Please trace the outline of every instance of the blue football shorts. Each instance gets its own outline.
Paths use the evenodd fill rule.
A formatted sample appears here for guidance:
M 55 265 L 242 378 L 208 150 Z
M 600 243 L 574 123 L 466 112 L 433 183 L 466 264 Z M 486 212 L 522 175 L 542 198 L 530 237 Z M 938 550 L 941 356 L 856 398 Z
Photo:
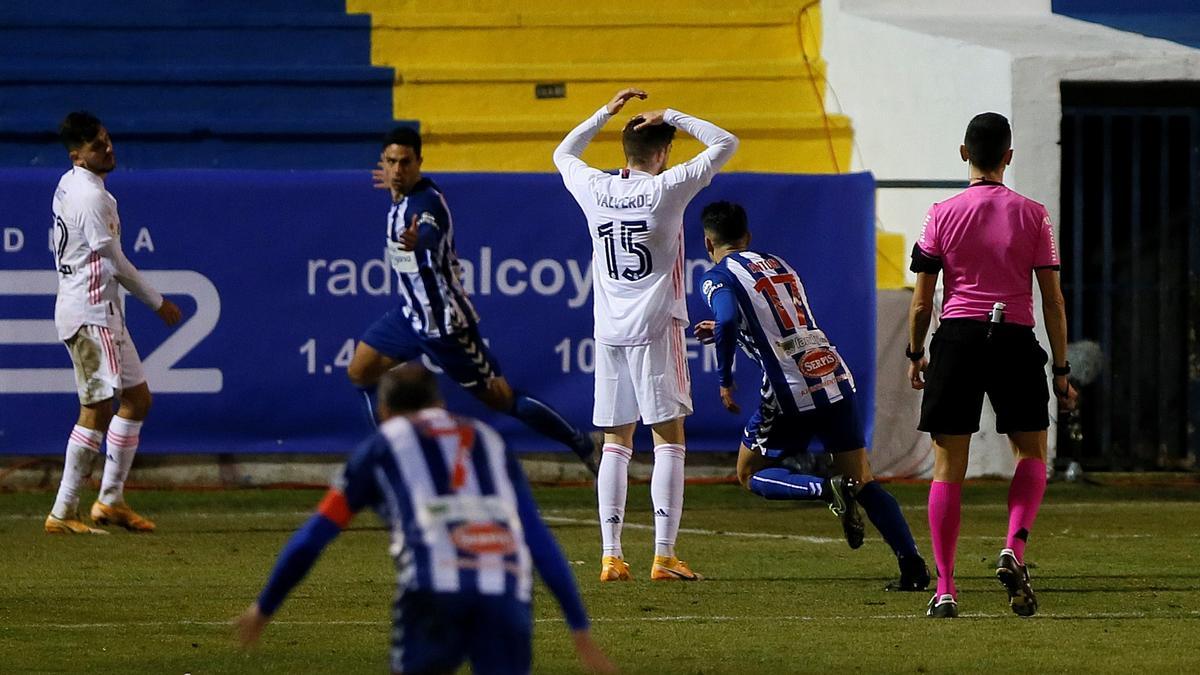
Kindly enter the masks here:
M 418 334 L 400 309 L 396 308 L 389 311 L 367 328 L 360 340 L 385 356 L 400 362 L 407 362 L 425 355 L 448 376 L 465 388 L 472 391 L 486 387 L 489 379 L 502 375 L 499 364 L 481 337 L 477 326 L 473 325 L 459 332 L 447 336 L 427 337 Z
M 775 458 L 807 452 L 813 439 L 818 439 L 826 452 L 835 453 L 855 450 L 866 447 L 866 444 L 853 393 L 848 393 L 838 402 L 795 414 L 784 413 L 774 399 L 764 399 L 745 426 L 742 442 L 746 447 L 767 457 Z
M 391 667 L 394 672 L 407 674 L 456 672 L 464 662 L 470 661 L 472 672 L 481 675 L 522 675 L 531 671 L 531 646 L 533 623 L 530 605 L 508 596 L 494 596 L 471 593 L 438 593 L 430 591 L 404 591 L 394 604 Z

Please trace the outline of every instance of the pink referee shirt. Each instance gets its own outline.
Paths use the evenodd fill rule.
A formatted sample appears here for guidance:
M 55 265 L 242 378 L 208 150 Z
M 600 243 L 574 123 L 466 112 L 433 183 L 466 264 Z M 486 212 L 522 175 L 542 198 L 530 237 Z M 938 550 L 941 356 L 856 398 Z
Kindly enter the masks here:
M 1032 287 L 1034 270 L 1060 265 L 1051 220 L 1044 206 L 1019 194 L 1000 183 L 984 181 L 974 184 L 955 196 L 933 205 L 927 214 L 917 247 L 928 256 L 941 260 L 944 276 L 944 298 L 942 319 L 961 318 L 985 320 L 995 302 L 1006 303 L 1005 323 L 1034 326 Z

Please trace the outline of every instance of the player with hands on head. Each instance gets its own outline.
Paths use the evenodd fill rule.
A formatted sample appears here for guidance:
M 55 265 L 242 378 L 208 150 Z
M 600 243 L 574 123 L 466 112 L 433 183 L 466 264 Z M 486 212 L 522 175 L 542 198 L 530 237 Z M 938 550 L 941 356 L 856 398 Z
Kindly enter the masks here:
M 685 456 L 684 418 L 693 411 L 684 335 L 688 322 L 684 290 L 683 212 L 690 201 L 732 157 L 739 143 L 736 137 L 713 124 L 670 109 L 642 113 L 627 121 L 621 133 L 626 166 L 613 174 L 591 167 L 580 156 L 602 127 L 632 99 L 646 100 L 646 91 L 627 87 L 566 135 L 552 156 L 568 190 L 583 211 L 592 241 L 592 266 L 594 333 L 596 347 L 594 424 L 604 430 L 604 444 L 597 485 L 602 540 L 601 581 L 629 580 L 631 575 L 620 545 L 634 432 L 639 420 L 651 428 L 655 451 L 651 490 L 655 522 L 655 559 L 650 571 L 653 580 L 695 580 L 700 578 L 676 555 L 675 546 L 682 512 Z M 669 168 L 672 140 L 678 127 L 707 146 L 689 161 Z
M 1034 334 L 1032 279 L 1036 278 L 1042 295 L 1042 313 L 1053 356 L 1053 388 L 1062 409 L 1073 409 L 1077 395 L 1068 378 L 1066 313 L 1052 223 L 1045 207 L 1004 186 L 1002 178 L 1013 154 L 1009 121 L 998 113 L 983 113 L 971 119 L 959 150 L 962 160 L 969 163 L 970 183 L 966 190 L 929 208 L 920 239 L 913 247 L 911 269 L 918 274 L 909 317 L 908 376 L 913 389 L 923 390 L 919 430 L 931 433 L 936 458 L 928 503 L 928 515 L 938 576 L 937 589 L 926 612 L 932 618 L 954 618 L 958 613 L 954 568 L 961 516 L 961 492 L 967 469 L 971 435 L 978 430 L 985 393 L 996 412 L 996 432 L 1008 435 L 1017 462 L 1008 497 L 1009 523 L 1005 547 L 1000 552 L 996 574 L 1008 593 L 1011 610 L 1021 616 L 1032 616 L 1038 608 L 1024 560 L 1025 545 L 1044 495 L 1047 478 L 1046 466 L 1049 393 L 1044 368 L 1048 358 Z M 932 318 L 934 289 L 943 271 L 945 288 L 941 320 L 926 357 L 925 342 Z
M 592 639 L 588 619 L 569 565 L 539 514 L 518 459 L 492 427 L 445 411 L 433 374 L 414 362 L 385 373 L 379 384 L 379 429 L 352 453 L 341 474 L 312 515 L 284 547 L 259 598 L 233 621 L 242 646 L 255 644 L 289 593 L 305 576 L 325 549 L 363 508 L 373 508 L 391 532 L 390 552 L 396 563 L 398 588 L 393 613 L 391 668 L 393 673 L 451 673 L 469 660 L 473 673 L 530 673 L 533 621 L 531 606 L 534 567 L 557 600 L 571 630 L 575 651 L 588 671 L 608 673 L 616 670 Z
M 372 406 L 374 389 L 381 375 L 398 364 L 425 356 L 491 409 L 515 417 L 539 433 L 570 447 L 594 475 L 598 441 L 565 420 L 552 406 L 526 392 L 513 388 L 502 374 L 499 363 L 479 332 L 479 317 L 461 281 L 462 272 L 455 246 L 454 225 L 444 194 L 432 180 L 422 175 L 421 135 L 409 127 L 397 127 L 384 138 L 379 170 L 373 172 L 375 186 L 389 190 L 392 198 L 386 225 L 386 253 L 398 280 L 401 302 L 373 323 L 360 338 L 346 374 L 361 393 L 369 421 L 374 422 Z
M 123 288 L 154 311 L 167 326 L 174 326 L 181 320 L 181 310 L 156 290 L 124 255 L 120 240 L 121 226 L 116 199 L 106 190 L 105 179 L 117 166 L 111 135 L 99 119 L 87 112 L 71 112 L 60 125 L 60 136 L 73 167 L 60 178 L 53 199 L 53 243 L 58 283 L 54 324 L 73 361 L 80 406 L 79 416 L 67 442 L 63 474 L 54 505 L 43 526 L 49 534 L 106 534 L 104 530 L 88 526 L 78 516 L 79 494 L 103 442 L 107 443 L 100 494 L 89 512 L 94 525 L 114 525 L 135 532 L 154 532 L 156 525 L 133 510 L 125 501 L 124 486 L 140 441 L 140 432 L 152 401 L 139 355 L 125 324 L 125 310 L 119 290 Z M 119 405 L 114 417 L 114 399 Z
M 839 353 L 816 322 L 803 284 L 797 272 L 782 257 L 749 249 L 751 237 L 746 212 L 740 204 L 722 201 L 706 205 L 702 214 L 706 250 L 714 265 L 701 279 L 700 290 L 716 319 L 697 323 L 693 332 L 702 343 L 715 344 L 721 403 L 733 414 L 741 411 L 734 397 L 733 362 L 737 345 L 763 369 L 760 402 L 745 426 L 738 454 L 737 473 L 740 484 L 765 499 L 825 501 L 839 518 L 851 549 L 862 546 L 864 528 L 857 506 L 861 505 L 897 558 L 900 579 L 889 584 L 886 590 L 917 591 L 925 590 L 931 578 L 897 502 L 873 477 L 856 408 L 854 378 Z M 815 437 L 831 455 L 838 475 L 828 479 L 795 472 L 781 465 L 783 458 L 805 452 Z

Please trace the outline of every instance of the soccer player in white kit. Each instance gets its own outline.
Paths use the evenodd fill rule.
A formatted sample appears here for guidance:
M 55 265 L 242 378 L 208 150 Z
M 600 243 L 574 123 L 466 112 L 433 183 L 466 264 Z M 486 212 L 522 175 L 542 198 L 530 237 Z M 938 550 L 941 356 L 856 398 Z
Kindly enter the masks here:
M 638 419 L 651 427 L 655 446 L 651 490 L 655 521 L 655 556 L 650 578 L 654 580 L 695 580 L 701 578 L 676 556 L 675 546 L 682 510 L 685 450 L 683 420 L 692 410 L 684 331 L 688 324 L 683 278 L 684 254 L 682 218 L 686 206 L 732 156 L 739 145 L 736 137 L 710 123 L 670 109 L 643 113 L 626 123 L 621 136 L 628 166 L 613 174 L 589 167 L 579 156 L 601 128 L 633 98 L 646 99 L 644 90 L 626 88 L 567 135 L 553 154 L 564 183 L 585 213 L 593 246 L 594 333 L 596 345 L 594 424 L 606 432 L 597 483 L 603 549 L 601 581 L 630 580 L 629 566 L 624 560 L 620 541 L 633 436 Z M 688 162 L 668 169 L 671 142 L 678 127 L 708 146 Z
M 169 327 L 181 319 L 180 309 L 154 289 L 122 253 L 117 202 L 105 188 L 104 179 L 116 166 L 110 134 L 98 119 L 87 112 L 72 112 L 60 124 L 60 137 L 74 166 L 60 178 L 53 200 L 53 250 L 59 282 L 55 311 L 56 329 L 72 358 L 81 407 L 79 417 L 68 439 L 63 475 L 57 497 L 43 529 L 50 534 L 106 534 L 104 530 L 87 526 L 78 515 L 79 491 L 90 474 L 93 461 L 107 435 L 106 457 L 100 494 L 89 514 L 94 524 L 119 526 L 135 532 L 153 532 L 155 524 L 137 513 L 124 502 L 124 484 L 139 443 L 140 430 L 152 401 L 137 351 L 125 325 L 118 287 L 123 287 L 154 310 Z M 121 404 L 114 418 L 113 397 Z

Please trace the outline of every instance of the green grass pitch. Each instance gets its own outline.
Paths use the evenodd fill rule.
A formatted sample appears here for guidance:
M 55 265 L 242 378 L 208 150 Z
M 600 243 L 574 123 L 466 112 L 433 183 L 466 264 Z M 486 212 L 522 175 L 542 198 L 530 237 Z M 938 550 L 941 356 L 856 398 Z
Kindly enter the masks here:
M 730 485 L 689 486 L 679 552 L 707 580 L 696 583 L 652 583 L 647 579 L 653 550 L 648 488 L 631 487 L 624 548 L 638 578 L 629 584 L 598 584 L 599 547 L 592 491 L 586 488 L 539 488 L 536 495 L 578 576 L 598 641 L 626 673 L 683 673 L 1094 672 L 1195 673 L 1200 671 L 1200 499 L 1196 484 L 1097 486 L 1051 484 L 1028 548 L 1041 614 L 1029 620 L 1012 615 L 991 566 L 1006 530 L 1005 483 L 985 482 L 967 485 L 958 558 L 961 619 L 935 622 L 922 616 L 929 594 L 884 593 L 881 588 L 894 573 L 892 556 L 871 527 L 863 549 L 851 552 L 841 541 L 837 522 L 824 508 L 761 500 Z M 393 576 L 384 532 L 373 515 L 362 516 L 330 548 L 280 611 L 259 648 L 246 654 L 235 648 L 227 621 L 254 599 L 283 543 L 322 494 L 311 489 L 213 492 L 133 492 L 131 502 L 160 525 L 153 536 L 116 532 L 110 537 L 47 537 L 40 531 L 52 494 L 0 493 L 0 673 L 386 673 Z M 536 593 L 535 673 L 579 672 L 556 606 L 543 586 Z M 924 485 L 892 485 L 928 558 Z

